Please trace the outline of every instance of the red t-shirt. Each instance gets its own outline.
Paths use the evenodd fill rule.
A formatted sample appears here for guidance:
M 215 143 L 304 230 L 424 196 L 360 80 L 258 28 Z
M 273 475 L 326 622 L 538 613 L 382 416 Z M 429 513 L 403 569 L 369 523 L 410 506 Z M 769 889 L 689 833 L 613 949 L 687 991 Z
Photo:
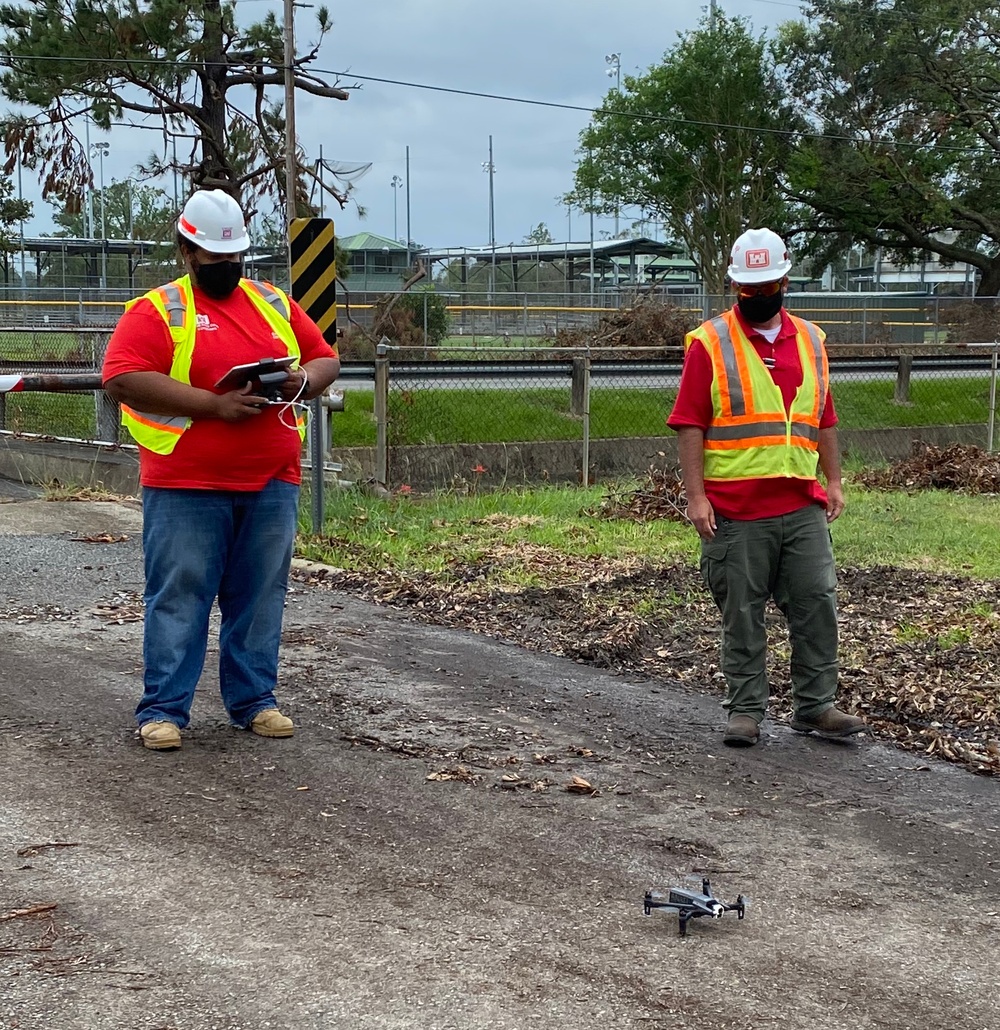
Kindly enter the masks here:
M 217 418 L 195 418 L 170 455 L 161 455 L 140 446 L 140 479 L 142 486 L 243 491 L 261 491 L 272 478 L 298 484 L 301 479 L 301 443 L 295 426 L 295 409 L 269 406 L 260 414 L 233 424 Z M 198 324 L 189 381 L 194 387 L 211 390 L 232 366 L 288 354 L 286 348 L 241 288 L 220 303 L 195 287 L 193 292 Z M 149 300 L 142 299 L 122 316 L 110 339 L 101 375 L 104 383 L 124 373 L 154 371 L 169 374 L 173 357 L 173 344 L 166 323 Z M 291 302 L 290 324 L 300 347 L 301 363 L 338 354 L 324 339 L 321 331 L 296 302 Z
M 706 496 L 718 514 L 732 519 L 745 520 L 773 517 L 789 513 L 813 503 L 826 507 L 827 493 L 817 480 L 805 480 L 788 477 L 776 477 L 729 481 L 711 481 L 705 483 Z M 713 372 L 710 356 L 702 345 L 692 345 L 685 356 L 678 394 L 667 424 L 674 429 L 691 425 L 706 430 L 714 417 L 711 392 Z M 747 324 L 736 306 L 735 313 L 749 341 L 763 359 L 774 359 L 771 375 L 781 392 L 787 412 L 803 379 L 794 325 L 785 311 L 781 311 L 781 327 L 773 345 L 763 336 Z M 829 390 L 819 428 L 828 428 L 838 424 L 832 395 Z

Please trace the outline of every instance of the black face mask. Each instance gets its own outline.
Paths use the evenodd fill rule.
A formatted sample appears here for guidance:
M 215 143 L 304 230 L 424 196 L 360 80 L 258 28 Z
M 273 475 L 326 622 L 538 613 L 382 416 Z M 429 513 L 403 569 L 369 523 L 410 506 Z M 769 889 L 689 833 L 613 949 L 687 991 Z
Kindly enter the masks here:
M 783 290 L 779 290 L 775 295 L 769 297 L 758 295 L 750 297 L 740 297 L 737 302 L 740 311 L 744 318 L 752 325 L 758 325 L 768 322 L 780 311 L 783 303 Z
M 195 281 L 199 288 L 210 297 L 217 299 L 223 299 L 232 294 L 237 287 L 242 276 L 243 269 L 242 261 L 235 262 L 228 260 L 224 261 L 193 265 L 192 270 Z

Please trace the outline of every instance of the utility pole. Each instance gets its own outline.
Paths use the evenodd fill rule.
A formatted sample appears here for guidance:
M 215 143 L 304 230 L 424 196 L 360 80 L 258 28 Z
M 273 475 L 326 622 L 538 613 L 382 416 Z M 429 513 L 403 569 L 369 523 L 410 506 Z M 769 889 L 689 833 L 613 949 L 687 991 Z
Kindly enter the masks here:
M 716 0 L 710 0 L 709 23 L 709 29 L 712 33 L 715 31 L 716 25 L 717 5 Z
M 294 61 L 293 0 L 284 0 L 284 53 L 285 75 L 285 179 L 286 201 L 286 240 L 289 280 L 289 286 L 291 290 L 292 276 L 290 236 L 292 222 L 297 214 L 295 194 L 296 172 L 296 161 L 295 152 L 296 146 L 294 108 Z
M 293 0 L 284 0 L 285 133 L 286 244 L 289 294 L 292 295 L 293 285 L 291 243 L 291 226 L 297 215 L 296 196 L 296 142 L 294 108 L 294 63 Z M 325 510 L 324 491 L 323 426 L 325 415 L 320 396 L 310 401 L 311 438 L 309 451 L 312 466 L 311 477 L 311 508 L 313 533 L 320 533 L 323 527 Z

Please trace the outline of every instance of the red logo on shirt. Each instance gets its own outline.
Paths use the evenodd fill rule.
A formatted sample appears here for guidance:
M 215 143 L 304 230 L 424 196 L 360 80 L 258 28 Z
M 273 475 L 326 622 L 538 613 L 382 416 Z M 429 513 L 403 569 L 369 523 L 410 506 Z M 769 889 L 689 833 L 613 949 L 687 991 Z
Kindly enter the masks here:
M 748 250 L 745 255 L 745 264 L 748 269 L 765 268 L 769 265 L 769 253 L 767 249 L 756 249 L 754 250 Z

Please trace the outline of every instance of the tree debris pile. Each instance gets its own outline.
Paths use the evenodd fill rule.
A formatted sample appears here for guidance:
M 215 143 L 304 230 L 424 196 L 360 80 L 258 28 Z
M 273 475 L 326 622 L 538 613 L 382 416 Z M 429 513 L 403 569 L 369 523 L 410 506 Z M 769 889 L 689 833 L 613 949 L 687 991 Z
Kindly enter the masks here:
M 951 303 L 939 302 L 930 314 L 939 324 L 949 326 L 946 341 L 952 344 L 987 343 L 1000 338 L 1000 309 L 994 306 L 993 297 L 986 302 Z
M 725 689 L 719 668 L 719 616 L 694 566 L 675 564 L 663 567 L 569 558 L 551 549 L 508 546 L 483 555 L 473 567 L 465 560 L 440 577 L 426 573 L 406 577 L 383 572 L 377 576 L 337 570 L 310 573 L 314 582 L 357 593 L 374 602 L 405 608 L 426 621 L 500 637 L 528 648 L 655 681 L 663 681 L 722 698 Z M 842 623 L 840 704 L 865 716 L 872 732 L 925 759 L 938 757 L 985 775 L 1000 775 L 1000 683 L 995 658 L 1000 642 L 1000 584 L 891 568 L 840 570 L 839 598 Z M 773 607 L 768 613 L 770 718 L 778 722 L 791 716 L 786 627 L 780 613 Z M 535 568 L 537 581 L 556 585 L 512 588 L 510 582 L 524 582 L 526 568 Z
M 646 297 L 630 308 L 613 309 L 600 316 L 596 326 L 576 329 L 566 328 L 557 331 L 551 356 L 562 359 L 568 356 L 559 354 L 559 348 L 565 348 L 569 351 L 585 348 L 622 350 L 620 357 L 639 359 L 671 358 L 679 360 L 683 355 L 684 336 L 702 321 L 695 312 Z M 657 348 L 656 353 L 647 348 Z
M 661 519 L 682 522 L 687 522 L 686 509 L 687 501 L 682 480 L 677 470 L 650 467 L 647 482 L 628 492 L 618 487 L 612 487 L 597 506 L 587 513 L 592 517 L 610 520 L 625 520 L 637 522 L 646 522 Z
M 942 448 L 916 441 L 910 457 L 883 469 L 866 469 L 855 477 L 856 481 L 870 489 L 914 491 L 930 489 L 950 490 L 971 494 L 1000 494 L 1000 458 L 973 445 L 953 444 Z

